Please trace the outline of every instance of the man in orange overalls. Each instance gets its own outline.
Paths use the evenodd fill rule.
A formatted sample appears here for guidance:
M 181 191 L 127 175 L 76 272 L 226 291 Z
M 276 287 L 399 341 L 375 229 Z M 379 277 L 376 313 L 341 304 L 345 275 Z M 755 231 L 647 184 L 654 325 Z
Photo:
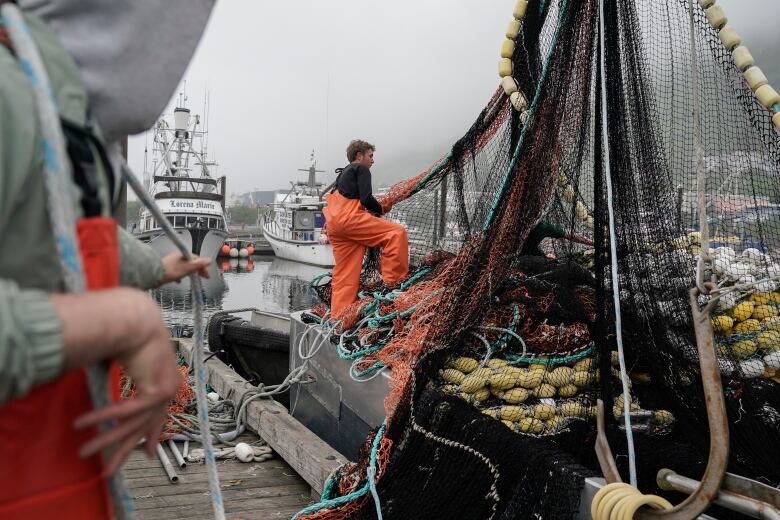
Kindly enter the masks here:
M 389 286 L 395 284 L 408 275 L 408 242 L 406 230 L 400 225 L 379 217 L 386 211 L 372 195 L 371 173 L 369 168 L 374 164 L 375 146 L 364 141 L 354 139 L 347 148 L 347 157 L 350 163 L 339 175 L 333 192 L 325 195 L 327 205 L 324 209 L 328 235 L 333 248 L 335 262 L 332 277 L 331 316 L 338 319 L 346 308 L 357 300 L 363 259 L 367 248 L 381 248 L 381 275 L 384 283 Z

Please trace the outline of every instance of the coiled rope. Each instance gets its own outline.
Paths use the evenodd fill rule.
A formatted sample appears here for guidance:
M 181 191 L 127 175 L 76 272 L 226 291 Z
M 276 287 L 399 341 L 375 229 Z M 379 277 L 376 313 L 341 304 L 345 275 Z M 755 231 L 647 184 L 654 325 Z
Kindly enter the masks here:
M 645 505 L 657 510 L 673 509 L 673 505 L 663 498 L 655 495 L 645 495 L 629 484 L 620 482 L 606 485 L 597 492 L 591 504 L 591 516 L 593 520 L 632 520 L 637 510 Z
M 47 209 L 56 244 L 65 290 L 71 293 L 82 293 L 87 290 L 76 237 L 76 202 L 73 197 L 71 168 L 67 158 L 66 147 L 54 94 L 45 67 L 29 29 L 18 7 L 10 2 L 0 6 L 0 16 L 6 28 L 22 70 L 32 84 L 41 131 L 41 145 L 43 152 L 44 183 L 47 196 Z M 88 387 L 94 408 L 104 408 L 108 403 L 108 383 L 107 364 L 95 363 L 86 368 Z M 134 518 L 132 498 L 126 489 L 121 471 L 117 471 L 107 480 L 116 517 L 122 520 Z M 113 448 L 104 449 L 104 459 L 108 461 Z M 102 424 L 99 429 L 103 432 L 111 424 Z

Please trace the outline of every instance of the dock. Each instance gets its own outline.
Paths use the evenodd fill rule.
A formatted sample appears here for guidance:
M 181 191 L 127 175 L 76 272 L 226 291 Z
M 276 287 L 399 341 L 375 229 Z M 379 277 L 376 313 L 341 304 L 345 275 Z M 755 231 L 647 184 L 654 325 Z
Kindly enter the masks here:
M 247 520 L 254 519 L 286 519 L 313 502 L 309 485 L 284 461 L 277 457 L 268 461 L 245 463 L 235 460 L 218 461 L 220 480 L 227 518 Z M 209 493 L 206 466 L 202 463 L 190 463 L 183 469 L 176 468 L 179 480 L 175 483 L 170 483 L 157 457 L 148 458 L 139 447 L 131 454 L 124 468 L 126 483 L 133 498 L 138 520 L 213 518 Z M 256 435 L 245 435 L 239 440 L 250 442 L 257 439 Z M 173 456 L 166 446 L 167 455 L 173 460 Z M 198 443 L 191 443 L 191 449 L 199 447 Z
M 255 255 L 273 255 L 274 253 L 270 243 L 265 238 L 262 231 L 262 228 L 256 227 L 246 227 L 244 228 L 231 228 L 229 231 L 228 239 L 246 240 L 253 242 L 255 249 Z
M 285 407 L 273 400 L 254 400 L 247 407 L 247 426 L 249 430 L 244 439 L 250 442 L 259 436 L 274 450 L 275 459 L 254 463 L 243 463 L 236 460 L 218 461 L 220 480 L 227 517 L 233 519 L 290 518 L 298 511 L 318 500 L 328 476 L 347 460 L 289 414 Z M 132 453 L 124 468 L 127 484 L 133 497 L 139 519 L 188 519 L 213 518 L 205 464 L 188 464 L 186 468 L 177 471 L 179 478 L 178 483 L 170 483 L 158 459 L 148 459 L 140 448 Z M 210 357 L 205 365 L 208 383 L 222 398 L 238 403 L 244 394 L 255 388 L 216 357 Z M 175 339 L 180 355 L 191 364 L 194 346 L 193 339 Z M 197 443 L 191 443 L 191 449 L 197 447 Z

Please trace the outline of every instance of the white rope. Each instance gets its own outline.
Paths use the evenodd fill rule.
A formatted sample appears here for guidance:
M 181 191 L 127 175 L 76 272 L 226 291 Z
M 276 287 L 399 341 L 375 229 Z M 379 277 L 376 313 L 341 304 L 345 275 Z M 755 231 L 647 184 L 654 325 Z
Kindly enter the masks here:
M 701 121 L 699 91 L 698 57 L 697 52 L 694 13 L 694 0 L 690 0 L 690 9 L 689 13 L 690 25 L 691 61 L 693 119 L 693 137 L 696 160 L 697 193 L 698 216 L 700 235 L 700 251 L 696 267 L 696 286 L 702 294 L 709 294 L 709 290 L 704 285 L 705 262 L 709 260 L 709 231 L 707 219 L 706 196 L 706 179 L 703 146 L 701 136 Z
M 493 479 L 487 496 L 493 500 L 492 513 L 488 520 L 492 519 L 495 516 L 500 499 L 498 491 L 498 482 L 500 478 L 500 474 L 498 468 L 487 456 L 471 447 L 461 443 L 444 437 L 438 436 L 421 426 L 413 418 L 411 426 L 413 430 L 421 434 L 430 440 L 452 448 L 464 451 L 479 459 L 489 470 Z
M 492 330 L 499 331 L 503 332 L 512 336 L 520 342 L 523 348 L 521 355 L 521 357 L 525 357 L 527 352 L 527 347 L 525 342 L 521 336 L 515 332 L 507 328 L 487 326 L 479 326 L 475 328 L 486 330 Z
M 224 506 L 214 452 L 209 420 L 208 400 L 206 394 L 206 373 L 204 363 L 203 291 L 199 273 L 193 273 L 190 277 L 193 302 L 195 345 L 193 357 L 193 369 L 195 376 L 198 419 L 202 429 L 202 442 L 205 455 L 209 487 L 214 515 L 217 520 L 225 520 Z M 164 232 L 187 260 L 192 260 L 192 254 L 171 227 L 169 222 L 159 209 L 154 201 L 141 185 L 126 163 L 122 162 L 122 169 L 123 177 L 145 206 L 161 226 Z
M 84 293 L 86 287 L 76 234 L 76 202 L 74 198 L 71 170 L 67 157 L 65 142 L 53 91 L 43 62 L 27 25 L 18 7 L 7 2 L 0 7 L 0 15 L 7 30 L 22 69 L 32 85 L 41 129 L 41 145 L 43 152 L 44 183 L 47 195 L 47 208 L 62 271 L 64 287 L 70 293 Z M 92 403 L 95 408 L 104 408 L 108 403 L 108 382 L 107 365 L 99 362 L 85 368 Z M 115 514 L 120 520 L 134 518 L 132 499 L 125 486 L 121 470 L 107 479 Z M 104 459 L 108 460 L 114 448 L 112 445 L 103 452 Z M 100 424 L 100 430 L 104 431 L 110 424 Z
M 611 264 L 611 272 L 615 318 L 616 339 L 619 358 L 620 371 L 624 400 L 624 419 L 628 452 L 630 482 L 632 486 L 637 487 L 636 460 L 630 416 L 630 408 L 631 400 L 623 346 L 621 313 L 616 244 L 615 226 L 608 132 L 606 82 L 604 0 L 599 0 L 600 55 L 601 71 L 601 102 L 602 136 L 605 174 L 606 180 L 609 221 Z

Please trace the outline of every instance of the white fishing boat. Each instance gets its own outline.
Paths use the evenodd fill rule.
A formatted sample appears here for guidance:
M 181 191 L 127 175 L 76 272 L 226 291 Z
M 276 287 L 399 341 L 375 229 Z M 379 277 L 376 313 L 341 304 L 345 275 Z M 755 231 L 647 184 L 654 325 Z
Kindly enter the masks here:
M 144 165 L 144 184 L 180 238 L 193 254 L 215 259 L 227 236 L 227 229 L 224 210 L 225 206 L 226 180 L 224 176 L 216 177 L 217 164 L 207 159 L 206 140 L 207 130 L 202 127 L 199 115 L 191 115 L 190 110 L 184 107 L 185 98 L 180 96 L 178 105 L 173 112 L 174 123 L 172 127 L 163 117 L 157 122 L 154 131 L 151 173 Z M 177 249 L 148 210 L 144 208 L 134 232 L 139 239 L 149 244 L 163 256 Z
M 316 169 L 316 162 L 312 152 L 310 168 L 298 170 L 308 172 L 308 180 L 292 183 L 292 189 L 282 201 L 269 205 L 269 213 L 264 216 L 262 224 L 263 233 L 277 257 L 307 264 L 331 268 L 335 263 L 331 246 L 327 241 L 323 228 L 325 221 L 322 210 L 324 206 L 324 184 L 316 181 L 316 174 L 323 171 Z

